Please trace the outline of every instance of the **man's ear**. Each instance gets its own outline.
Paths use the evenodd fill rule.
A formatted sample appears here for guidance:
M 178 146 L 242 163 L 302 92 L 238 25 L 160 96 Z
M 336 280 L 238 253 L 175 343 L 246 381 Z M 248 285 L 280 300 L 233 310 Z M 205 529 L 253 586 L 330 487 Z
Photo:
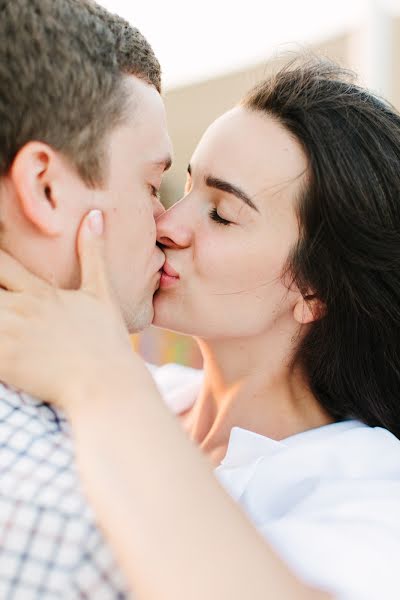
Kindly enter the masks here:
M 57 237 L 62 233 L 63 227 L 62 211 L 58 205 L 57 189 L 65 169 L 59 156 L 49 145 L 34 141 L 28 143 L 20 149 L 15 158 L 10 170 L 9 176 L 14 186 L 22 214 L 29 223 L 42 234 L 52 237 Z
M 293 312 L 294 319 L 300 324 L 306 324 L 311 323 L 320 319 L 325 315 L 326 308 L 323 302 L 318 299 L 315 295 L 310 294 L 305 296 L 300 296 L 294 307 Z

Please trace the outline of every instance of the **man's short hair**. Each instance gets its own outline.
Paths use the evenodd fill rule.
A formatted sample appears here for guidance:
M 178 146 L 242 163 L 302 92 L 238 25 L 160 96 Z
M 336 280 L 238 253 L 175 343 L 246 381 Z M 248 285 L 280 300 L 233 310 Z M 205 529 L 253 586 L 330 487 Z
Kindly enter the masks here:
M 160 90 L 160 66 L 149 44 L 140 32 L 118 16 L 111 14 L 91 0 L 0 0 L 0 178 L 7 174 L 18 151 L 29 141 L 42 141 L 65 155 L 86 183 L 93 187 L 102 185 L 106 157 L 105 140 L 112 129 L 123 121 L 128 100 L 124 75 L 135 75 Z

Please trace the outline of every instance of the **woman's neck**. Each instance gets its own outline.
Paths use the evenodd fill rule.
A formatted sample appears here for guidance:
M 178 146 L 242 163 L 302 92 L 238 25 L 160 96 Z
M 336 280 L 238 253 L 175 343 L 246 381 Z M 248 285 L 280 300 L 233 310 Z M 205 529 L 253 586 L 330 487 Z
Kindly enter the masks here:
M 333 420 L 320 405 L 312 393 L 300 368 L 290 366 L 288 358 L 290 352 L 278 344 L 266 346 L 266 340 L 253 338 L 249 340 L 235 340 L 211 341 L 197 340 L 203 356 L 205 377 L 197 400 L 188 416 L 186 428 L 191 438 L 218 464 L 225 454 L 232 427 L 237 426 L 277 440 L 285 438 L 296 433 L 331 423 Z

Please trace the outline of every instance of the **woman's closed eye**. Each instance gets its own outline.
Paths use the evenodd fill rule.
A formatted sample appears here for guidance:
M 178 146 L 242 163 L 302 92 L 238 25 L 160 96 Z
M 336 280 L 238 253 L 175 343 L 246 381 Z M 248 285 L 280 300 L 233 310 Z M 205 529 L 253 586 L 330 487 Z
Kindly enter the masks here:
M 215 207 L 210 210 L 209 215 L 212 220 L 219 224 L 227 226 L 232 224 L 232 222 L 225 219 L 221 217 L 217 211 Z
M 149 184 L 149 188 L 151 192 L 151 195 L 155 197 L 155 198 L 159 200 L 160 198 L 160 194 L 159 190 L 154 186 L 155 185 Z

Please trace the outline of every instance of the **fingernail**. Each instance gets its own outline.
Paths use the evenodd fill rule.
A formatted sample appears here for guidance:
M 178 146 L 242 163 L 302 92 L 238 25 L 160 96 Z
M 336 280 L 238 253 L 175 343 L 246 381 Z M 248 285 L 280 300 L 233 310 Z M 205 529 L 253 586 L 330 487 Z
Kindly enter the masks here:
M 92 233 L 93 233 L 98 236 L 102 235 L 103 231 L 103 215 L 101 211 L 97 209 L 96 209 L 94 210 L 93 210 L 89 213 L 88 222 L 89 227 Z

